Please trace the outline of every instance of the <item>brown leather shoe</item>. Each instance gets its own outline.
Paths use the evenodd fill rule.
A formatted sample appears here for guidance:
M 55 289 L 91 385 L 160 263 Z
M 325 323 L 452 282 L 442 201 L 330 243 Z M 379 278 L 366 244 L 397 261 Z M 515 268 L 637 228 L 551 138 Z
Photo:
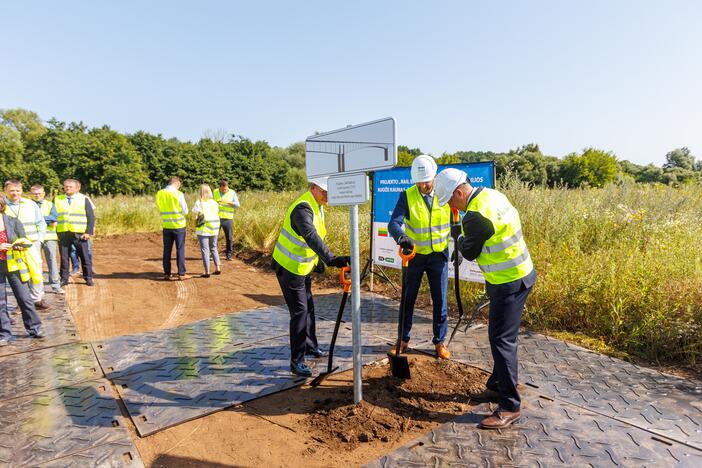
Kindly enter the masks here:
M 451 354 L 447 347 L 442 343 L 439 343 L 435 345 L 436 353 L 437 358 L 442 359 L 448 360 L 451 358 Z
M 518 421 L 521 415 L 521 411 L 513 412 L 509 412 L 504 410 L 498 409 L 491 415 L 485 418 L 478 424 L 478 428 L 483 429 L 490 429 L 492 430 L 505 428 Z
M 407 350 L 408 346 L 409 343 L 405 341 L 401 341 L 400 350 L 401 353 L 403 353 Z M 394 356 L 396 355 L 396 345 L 393 345 L 393 346 L 388 353 L 389 355 Z
M 40 301 L 35 303 L 35 308 L 41 310 L 47 310 L 51 307 L 43 300 Z
M 500 399 L 500 394 L 496 391 L 487 388 L 481 392 L 477 394 L 471 395 L 468 397 L 473 401 L 481 403 L 499 403 Z

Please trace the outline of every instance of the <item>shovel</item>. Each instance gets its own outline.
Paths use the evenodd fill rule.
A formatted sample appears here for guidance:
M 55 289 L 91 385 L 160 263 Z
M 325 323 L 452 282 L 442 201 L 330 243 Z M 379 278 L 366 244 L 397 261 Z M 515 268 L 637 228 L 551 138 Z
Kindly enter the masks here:
M 451 334 L 447 345 L 450 345 L 463 320 L 464 315 L 464 311 L 460 293 L 459 265 L 460 264 L 458 255 L 462 254 L 457 251 L 458 247 L 458 240 L 456 236 L 454 239 L 454 248 L 455 252 L 454 257 L 454 284 L 455 294 L 459 315 L 458 320 Z M 481 310 L 485 307 L 489 305 L 489 300 L 483 302 L 477 306 L 464 330 L 466 332 Z M 457 209 L 452 209 L 453 224 L 459 223 L 459 213 Z
M 311 382 L 311 386 L 316 387 L 320 385 L 329 375 L 338 370 L 339 366 L 333 367 L 333 357 L 335 344 L 348 295 L 351 290 L 351 280 L 346 278 L 346 273 L 351 271 L 351 266 L 341 268 L 340 273 L 340 281 L 343 286 L 343 293 L 339 310 L 337 316 L 329 351 L 327 371 L 321 373 Z
M 391 364 L 392 374 L 395 377 L 405 379 L 411 378 L 407 357 L 401 355 L 401 345 L 404 327 L 405 313 L 406 272 L 409 262 L 416 254 L 416 245 L 414 245 L 410 253 L 405 254 L 404 249 L 400 247 L 399 254 L 402 260 L 402 280 L 400 306 L 400 313 L 398 327 L 398 338 L 395 349 L 395 355 L 389 352 L 388 356 Z

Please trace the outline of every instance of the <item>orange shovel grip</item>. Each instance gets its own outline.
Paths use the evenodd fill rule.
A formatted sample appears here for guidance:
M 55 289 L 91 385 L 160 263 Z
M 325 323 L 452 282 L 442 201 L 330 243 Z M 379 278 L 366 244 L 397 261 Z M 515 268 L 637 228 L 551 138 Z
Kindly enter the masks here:
M 401 257 L 402 261 L 404 267 L 407 267 L 410 260 L 411 260 L 415 257 L 416 253 L 416 245 L 413 245 L 412 251 L 408 254 L 404 254 L 403 252 L 403 248 L 399 246 L 399 256 Z
M 340 268 L 340 283 L 341 283 L 343 287 L 343 291 L 347 293 L 350 292 L 352 283 L 351 278 L 347 279 L 346 274 L 347 272 L 351 273 L 351 269 L 350 265 L 345 267 Z

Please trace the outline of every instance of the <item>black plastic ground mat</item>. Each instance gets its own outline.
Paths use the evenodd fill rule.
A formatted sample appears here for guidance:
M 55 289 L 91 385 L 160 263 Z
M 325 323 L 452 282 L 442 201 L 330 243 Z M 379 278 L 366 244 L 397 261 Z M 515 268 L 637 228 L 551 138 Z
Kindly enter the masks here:
M 11 355 L 0 358 L 0 401 L 19 397 L 102 377 L 102 372 L 89 343 L 78 342 L 69 344 Z
M 530 387 L 537 388 L 541 394 L 576 405 L 600 414 L 605 415 L 702 450 L 702 383 L 664 374 L 617 359 L 592 352 L 583 348 L 535 333 L 524 331 L 519 336 L 519 381 Z M 491 371 L 492 359 L 485 327 L 457 334 L 451 348 L 455 360 Z
M 539 396 L 537 392 L 528 390 L 523 394 L 528 403 L 523 410 L 521 419 L 510 428 L 498 431 L 476 430 L 476 424 L 494 408 L 485 403 L 452 422 L 444 424 L 430 433 L 371 463 L 368 467 L 447 467 L 451 466 L 480 467 L 504 466 L 545 467 L 636 467 L 702 467 L 702 452 L 666 438 L 656 436 L 644 430 L 569 404 Z
M 42 339 L 29 338 L 23 324 L 20 311 L 16 308 L 16 313 L 10 315 L 17 321 L 13 328 L 13 333 L 17 340 L 7 346 L 0 347 L 0 357 L 38 349 L 46 348 L 79 341 L 77 330 L 67 309 L 62 295 L 54 294 L 45 294 L 45 301 L 52 307 L 47 311 L 39 311 L 39 315 L 42 321 L 42 328 L 45 333 L 46 337 Z M 14 298 L 8 298 L 8 302 L 15 304 Z
M 103 447 L 110 446 L 113 453 L 118 453 L 118 459 L 128 461 L 134 466 L 141 466 L 141 462 L 119 410 L 108 381 L 102 379 L 59 388 L 32 395 L 0 402 L 0 466 L 66 465 L 65 461 L 82 459 L 81 465 L 98 465 L 107 452 Z
M 226 353 L 213 354 L 206 356 L 178 356 L 160 359 L 146 371 L 128 374 L 113 380 L 140 435 L 145 436 L 166 428 L 215 412 L 228 407 L 303 384 L 307 379 L 295 376 L 290 372 L 289 363 L 290 359 L 288 337 L 277 337 Z M 342 371 L 351 367 L 351 336 L 349 331 L 343 329 L 338 336 L 335 361 Z M 387 342 L 376 337 L 364 345 L 364 362 L 368 363 L 383 358 L 387 348 Z M 331 334 L 329 321 L 318 321 L 318 334 L 320 338 Z M 308 363 L 319 369 L 326 368 L 326 359 L 309 359 Z

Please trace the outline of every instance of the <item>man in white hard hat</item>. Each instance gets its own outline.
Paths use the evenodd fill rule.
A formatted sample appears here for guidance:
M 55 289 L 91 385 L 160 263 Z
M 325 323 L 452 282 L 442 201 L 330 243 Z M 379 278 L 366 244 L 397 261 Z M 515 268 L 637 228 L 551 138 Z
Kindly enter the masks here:
M 275 272 L 290 313 L 290 323 L 291 373 L 309 378 L 313 373 L 305 362 L 305 356 L 323 357 L 327 355 L 319 347 L 316 336 L 314 305 L 311 289 L 311 272 L 324 272 L 324 264 L 340 268 L 350 264 L 350 256 L 334 256 L 325 243 L 326 231 L 323 206 L 327 204 L 327 177 L 309 179 L 309 190 L 296 199 L 289 207 L 273 253 L 272 266 Z
M 426 273 L 429 284 L 433 308 L 433 336 L 432 341 L 435 346 L 437 358 L 450 359 L 451 355 L 444 343 L 447 334 L 448 322 L 447 294 L 448 286 L 448 251 L 450 227 L 450 208 L 440 207 L 434 193 L 433 184 L 437 169 L 437 165 L 433 157 L 426 155 L 419 155 L 413 160 L 411 171 L 413 186 L 401 193 L 388 224 L 388 231 L 395 241 L 404 249 L 411 249 L 416 245 L 416 256 L 409 262 L 405 287 L 405 317 L 403 335 L 400 347 L 403 352 L 409 344 L 414 307 L 424 273 Z M 395 353 L 395 344 L 389 353 Z
M 439 173 L 435 181 L 435 191 L 440 205 L 446 205 L 465 212 L 461 223 L 462 235 L 458 240 L 459 259 L 476 260 L 486 280 L 486 290 L 490 298 L 489 322 L 488 333 L 494 365 L 492 374 L 486 385 L 486 390 L 472 398 L 478 401 L 499 403 L 498 409 L 491 415 L 482 420 L 478 427 L 485 429 L 499 429 L 509 426 L 519 418 L 521 401 L 517 388 L 518 371 L 517 350 L 519 328 L 524 305 L 536 279 L 536 274 L 523 236 L 519 214 L 504 194 L 496 190 L 471 186 L 464 171 L 449 168 Z

